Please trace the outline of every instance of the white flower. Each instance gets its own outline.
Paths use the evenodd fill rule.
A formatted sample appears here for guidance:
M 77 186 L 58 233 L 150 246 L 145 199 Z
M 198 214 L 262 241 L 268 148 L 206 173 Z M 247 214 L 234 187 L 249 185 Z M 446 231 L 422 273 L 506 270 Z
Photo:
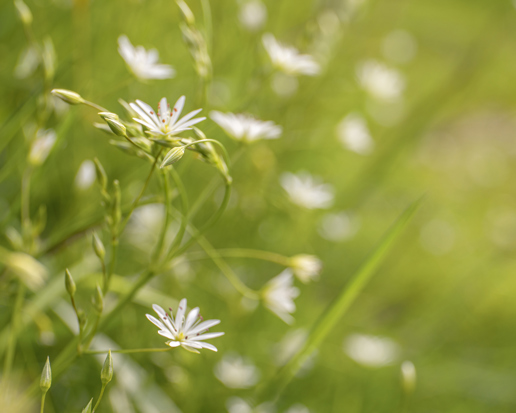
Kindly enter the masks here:
M 246 359 L 236 354 L 228 354 L 215 366 L 214 373 L 217 378 L 228 388 L 247 388 L 251 387 L 257 383 L 259 374 L 256 367 Z
M 324 209 L 328 208 L 333 204 L 334 192 L 332 185 L 321 183 L 320 179 L 313 177 L 306 171 L 302 171 L 297 174 L 289 173 L 283 173 L 280 178 L 280 182 L 282 186 L 288 194 L 292 202 L 307 209 Z
M 367 61 L 360 63 L 357 69 L 357 76 L 360 83 L 363 88 L 374 97 L 380 100 L 391 101 L 396 100 L 400 98 L 405 88 L 405 81 L 401 73 L 394 69 L 388 67 L 382 63 L 372 60 L 367 60 Z
M 175 319 L 170 308 L 170 315 L 160 306 L 155 304 L 152 306 L 154 310 L 158 315 L 160 319 L 157 319 L 151 315 L 146 314 L 147 319 L 161 329 L 157 333 L 171 340 L 165 343 L 171 347 L 176 347 L 181 346 L 187 350 L 195 353 L 199 353 L 199 349 L 205 348 L 213 351 L 217 351 L 216 347 L 203 341 L 205 340 L 222 336 L 223 332 L 208 333 L 204 334 L 208 329 L 220 323 L 220 320 L 209 320 L 203 321 L 199 314 L 199 306 L 190 311 L 185 318 L 185 314 L 187 303 L 187 299 L 182 299 L 179 304 Z
M 313 255 L 301 254 L 291 257 L 291 262 L 290 266 L 295 274 L 303 283 L 307 283 L 318 278 L 322 269 L 322 264 L 321 260 L 317 257 Z
M 258 30 L 263 27 L 267 19 L 267 9 L 263 2 L 259 0 L 250 0 L 244 2 L 241 7 L 239 11 L 239 18 L 240 22 L 246 29 L 250 31 L 254 31 Z
M 159 57 L 159 53 L 155 48 L 148 51 L 142 46 L 134 47 L 126 36 L 122 35 L 118 39 L 119 46 L 118 51 L 134 75 L 141 80 L 154 79 L 166 79 L 174 77 L 175 71 L 172 66 L 158 63 Z
M 345 148 L 362 155 L 367 155 L 371 153 L 374 147 L 374 141 L 373 141 L 364 118 L 356 113 L 350 113 L 337 125 L 337 134 L 338 138 Z
M 215 122 L 233 139 L 246 142 L 253 142 L 262 139 L 274 139 L 279 138 L 282 132 L 282 127 L 277 125 L 271 121 L 262 121 L 246 114 L 223 113 L 218 111 L 211 111 L 210 114 L 211 119 Z
M 86 190 L 92 185 L 96 178 L 96 174 L 95 165 L 91 160 L 86 160 L 81 163 L 75 179 L 75 186 L 80 190 Z
M 293 286 L 294 279 L 291 269 L 287 269 L 269 281 L 264 288 L 264 301 L 266 306 L 288 324 L 291 324 L 294 320 L 291 314 L 295 312 L 296 308 L 293 300 L 299 295 L 299 290 Z
M 49 129 L 45 130 L 40 129 L 37 133 L 36 139 L 32 143 L 29 154 L 29 162 L 33 165 L 37 166 L 43 164 L 53 147 L 56 141 L 57 137 L 56 133 L 53 129 Z
M 395 361 L 399 354 L 399 348 L 398 344 L 389 338 L 358 334 L 352 334 L 344 341 L 344 349 L 348 356 L 358 363 L 368 367 L 380 367 L 388 365 Z
M 290 75 L 300 75 L 315 76 L 320 73 L 320 66 L 311 55 L 305 54 L 299 54 L 299 51 L 294 47 L 284 45 L 277 41 L 273 35 L 269 33 L 263 34 L 262 41 L 264 46 L 274 66 L 278 69 Z
M 22 280 L 23 283 L 32 291 L 39 289 L 43 286 L 48 276 L 48 271 L 42 264 L 30 255 L 20 252 L 13 252 L 0 248 L 0 262 L 7 267 Z
M 336 213 L 329 213 L 322 217 L 318 230 L 319 234 L 326 239 L 333 242 L 339 242 L 351 239 L 358 231 L 360 227 L 360 219 L 352 213 L 344 211 Z
M 262 404 L 256 407 L 254 407 L 248 403 L 244 400 L 238 397 L 232 397 L 228 399 L 226 405 L 229 413 L 271 413 L 275 411 L 272 403 L 268 402 Z
M 310 411 L 307 407 L 302 404 L 298 403 L 297 403 L 293 405 L 284 413 L 310 413 Z
M 138 114 L 139 118 L 133 118 L 135 121 L 143 125 L 148 129 L 147 133 L 153 136 L 171 136 L 176 135 L 183 131 L 190 130 L 192 126 L 206 119 L 205 117 L 197 118 L 192 118 L 203 109 L 198 109 L 191 112 L 180 119 L 179 118 L 185 103 L 185 97 L 181 96 L 177 101 L 172 110 L 171 110 L 166 98 L 162 98 L 158 105 L 157 115 L 151 106 L 139 100 L 134 103 L 130 103 L 131 108 Z

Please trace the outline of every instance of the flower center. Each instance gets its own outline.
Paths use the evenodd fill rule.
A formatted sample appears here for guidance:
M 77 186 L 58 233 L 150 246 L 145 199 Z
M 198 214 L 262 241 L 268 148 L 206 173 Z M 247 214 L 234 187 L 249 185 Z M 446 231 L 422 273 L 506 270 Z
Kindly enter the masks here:
M 183 332 L 180 332 L 177 336 L 177 340 L 179 341 L 183 341 L 185 338 L 185 336 Z

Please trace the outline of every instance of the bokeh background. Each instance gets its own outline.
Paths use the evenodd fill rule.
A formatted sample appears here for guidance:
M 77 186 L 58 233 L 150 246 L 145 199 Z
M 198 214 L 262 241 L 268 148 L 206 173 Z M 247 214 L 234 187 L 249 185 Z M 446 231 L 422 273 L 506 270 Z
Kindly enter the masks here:
M 228 210 L 207 236 L 215 248 L 257 248 L 290 256 L 300 253 L 316 254 L 325 264 L 319 282 L 299 286 L 294 325 L 289 326 L 267 310 L 244 301 L 210 260 L 178 261 L 168 273 L 160 275 L 95 342 L 97 348 L 162 347 L 163 342 L 145 316 L 153 302 L 175 308 L 178 298 L 187 297 L 191 306 L 199 306 L 207 318 L 220 318 L 225 336 L 216 340 L 219 353 L 191 354 L 183 351 L 115 357 L 115 378 L 98 412 L 225 412 L 230 397 L 250 398 L 255 390 L 229 388 L 213 373 L 225 355 L 237 353 L 253 364 L 262 381 L 271 378 L 289 350 L 310 329 L 398 215 L 413 201 L 424 195 L 420 209 L 374 278 L 303 370 L 286 388 L 276 406 L 278 412 L 393 412 L 512 412 L 516 407 L 515 281 L 516 199 L 514 192 L 516 119 L 515 115 L 516 9 L 510 0 L 351 0 L 345 1 L 263 0 L 267 16 L 259 27 L 247 28 L 243 14 L 246 0 L 211 1 L 213 79 L 202 109 L 250 113 L 283 126 L 281 139 L 259 142 L 242 150 L 210 119 L 201 124 L 206 136 L 223 141 L 231 155 L 240 154 L 233 167 L 234 191 Z M 35 37 L 52 39 L 58 59 L 53 87 L 69 88 L 113 111 L 121 111 L 117 99 L 140 99 L 155 106 L 163 95 L 172 101 L 185 94 L 187 111 L 196 109 L 200 102 L 199 81 L 179 29 L 181 16 L 175 2 L 162 0 L 70 1 L 26 0 L 33 14 Z M 77 185 L 77 172 L 84 161 L 99 157 L 110 178 L 120 180 L 125 205 L 137 195 L 150 165 L 109 145 L 107 135 L 91 126 L 99 120 L 94 110 L 57 104 L 48 126 L 58 131 L 58 141 L 47 162 L 35 173 L 32 194 L 33 214 L 41 203 L 47 206 L 48 220 L 41 239 L 47 247 L 64 236 L 94 225 L 105 240 L 98 187 Z M 100 269 L 91 249 L 89 236 L 77 236 L 39 258 L 52 274 L 42 293 L 29 294 L 22 314 L 26 319 L 15 353 L 16 386 L 20 392 L 39 375 L 46 357 L 56 358 L 76 329 L 62 284 L 64 268 L 69 267 L 77 280 L 79 302 L 87 308 Z M 11 1 L 0 4 L 0 120 L 0 230 L 18 226 L 20 182 L 28 146 L 23 134 L 32 123 L 43 84 L 40 76 L 23 73 L 18 63 L 27 41 Z M 155 204 L 138 212 L 122 238 L 114 291 L 125 291 L 146 264 L 162 220 L 163 208 Z M 99 390 L 100 357 L 84 356 L 54 382 L 48 396 L 47 412 L 79 412 Z M 278 78 L 268 76 L 270 64 L 260 39 L 264 31 L 315 56 L 324 68 L 318 77 Z M 117 37 L 125 33 L 135 45 L 158 48 L 161 62 L 175 66 L 176 78 L 142 84 L 132 77 L 117 51 Z M 336 195 L 332 207 L 312 210 L 293 204 L 279 182 L 282 173 L 307 171 L 333 187 Z M 374 62 L 395 71 L 402 85 L 394 98 L 382 99 L 363 86 L 360 77 L 364 62 Z M 246 284 L 257 289 L 283 269 L 257 260 L 230 259 L 226 260 Z M 217 171 L 187 155 L 177 166 L 192 200 L 196 198 Z M 342 121 L 351 113 L 365 120 L 372 140 L 366 150 L 351 150 L 343 137 Z M 0 323 L 4 340 L 15 294 L 13 280 L 4 274 L 0 280 Z M 404 400 L 400 365 L 410 359 L 417 371 L 417 387 L 408 400 Z M 223 194 L 218 190 L 197 219 L 206 220 Z M 187 2 L 203 27 L 201 3 L 194 0 Z M 160 192 L 158 180 L 152 182 L 148 194 Z M 108 306 L 117 299 L 114 293 L 105 299 Z

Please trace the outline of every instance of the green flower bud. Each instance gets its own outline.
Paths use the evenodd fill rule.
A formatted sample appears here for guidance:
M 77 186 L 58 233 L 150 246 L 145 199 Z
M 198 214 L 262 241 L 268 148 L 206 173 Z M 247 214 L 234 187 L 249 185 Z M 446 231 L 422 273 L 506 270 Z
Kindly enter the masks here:
M 15 0 L 14 3 L 21 21 L 26 25 L 30 25 L 33 21 L 33 17 L 31 12 L 27 5 L 21 0 Z
M 98 258 L 102 261 L 104 261 L 105 255 L 105 248 L 102 242 L 98 236 L 95 232 L 93 232 L 92 239 L 92 243 L 93 249 Z
M 51 386 L 52 379 L 51 368 L 48 356 L 42 372 L 40 380 L 40 387 L 43 393 L 47 392 Z
M 72 105 L 84 103 L 85 100 L 77 93 L 69 90 L 63 89 L 54 89 L 50 92 L 54 95 L 67 103 Z
M 104 192 L 107 188 L 107 186 L 108 180 L 107 175 L 99 160 L 95 157 L 94 160 L 96 171 L 97 179 L 101 187 Z
M 92 406 L 93 398 L 92 398 L 87 405 L 82 411 L 82 413 L 92 413 Z
M 69 270 L 67 268 L 65 271 L 65 286 L 67 291 L 71 297 L 74 297 L 76 290 L 76 286 L 71 274 Z
M 117 120 L 117 121 L 119 120 L 119 116 L 117 114 L 110 112 L 100 112 L 98 113 L 101 118 L 106 121 L 108 119 Z
M 94 306 L 95 309 L 99 315 L 102 313 L 104 306 L 103 299 L 103 295 L 100 287 L 97 283 L 95 293 L 92 298 L 92 302 Z
M 115 135 L 125 137 L 127 136 L 127 131 L 125 125 L 123 124 L 118 120 L 112 118 L 106 117 L 104 120 L 108 125 Z
M 180 146 L 171 149 L 164 158 L 159 168 L 163 168 L 169 165 L 173 164 L 177 162 L 184 156 L 185 152 L 184 146 Z
M 85 312 L 81 309 L 80 308 L 77 310 L 77 314 L 79 325 L 81 330 L 84 330 L 84 328 L 86 325 L 87 320 Z
M 109 383 L 112 379 L 113 375 L 113 362 L 112 357 L 110 349 L 109 351 L 102 368 L 101 375 L 101 380 L 103 385 L 105 385 Z

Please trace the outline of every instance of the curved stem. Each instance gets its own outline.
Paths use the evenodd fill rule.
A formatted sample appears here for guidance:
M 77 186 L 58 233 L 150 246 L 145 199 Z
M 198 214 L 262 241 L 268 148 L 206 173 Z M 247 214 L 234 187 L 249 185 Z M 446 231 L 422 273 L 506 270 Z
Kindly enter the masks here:
M 165 207 L 165 219 L 163 224 L 161 230 L 158 242 L 155 247 L 154 252 L 152 256 L 151 265 L 153 265 L 158 260 L 162 253 L 165 239 L 169 224 L 170 218 L 170 208 L 172 200 L 170 194 L 170 187 L 169 182 L 168 175 L 166 170 L 162 170 L 163 180 L 164 201 Z
M 22 281 L 20 279 L 14 306 L 13 311 L 10 327 L 9 339 L 5 357 L 4 364 L 2 379 L 3 379 L 5 385 L 8 385 L 16 348 L 17 337 L 19 332 L 18 327 L 22 309 L 26 288 Z
M 171 167 L 171 173 L 175 183 L 178 189 L 181 199 L 182 206 L 181 225 L 179 230 L 173 242 L 169 248 L 167 255 L 169 258 L 173 253 L 180 245 L 184 236 L 186 229 L 188 221 L 189 206 L 188 199 L 185 188 L 181 179 L 179 175 L 175 169 Z
M 30 213 L 30 186 L 32 173 L 32 169 L 30 166 L 25 169 L 22 179 L 21 192 L 21 216 L 22 232 L 26 250 L 30 250 L 32 246 L 32 241 Z
M 233 258 L 249 258 L 272 262 L 287 267 L 291 265 L 291 260 L 289 257 L 279 254 L 267 251 L 258 250 L 241 248 L 229 248 L 227 249 L 219 249 L 215 250 L 220 257 Z M 209 258 L 205 252 L 199 251 L 187 253 L 183 256 L 189 260 L 196 260 Z
M 100 391 L 99 397 L 94 407 L 93 408 L 92 413 L 94 413 L 99 405 L 104 393 L 106 386 L 106 384 L 102 384 L 101 393 Z
M 111 353 L 128 354 L 136 353 L 159 352 L 164 352 L 172 350 L 172 346 L 167 348 L 149 348 L 131 349 L 111 350 Z M 89 354 L 93 355 L 102 354 L 106 354 L 110 351 L 108 350 L 93 350 L 89 351 L 85 351 L 84 354 Z
M 112 112 L 107 109 L 101 106 L 89 101 L 85 100 L 82 103 L 95 109 L 101 112 Z

